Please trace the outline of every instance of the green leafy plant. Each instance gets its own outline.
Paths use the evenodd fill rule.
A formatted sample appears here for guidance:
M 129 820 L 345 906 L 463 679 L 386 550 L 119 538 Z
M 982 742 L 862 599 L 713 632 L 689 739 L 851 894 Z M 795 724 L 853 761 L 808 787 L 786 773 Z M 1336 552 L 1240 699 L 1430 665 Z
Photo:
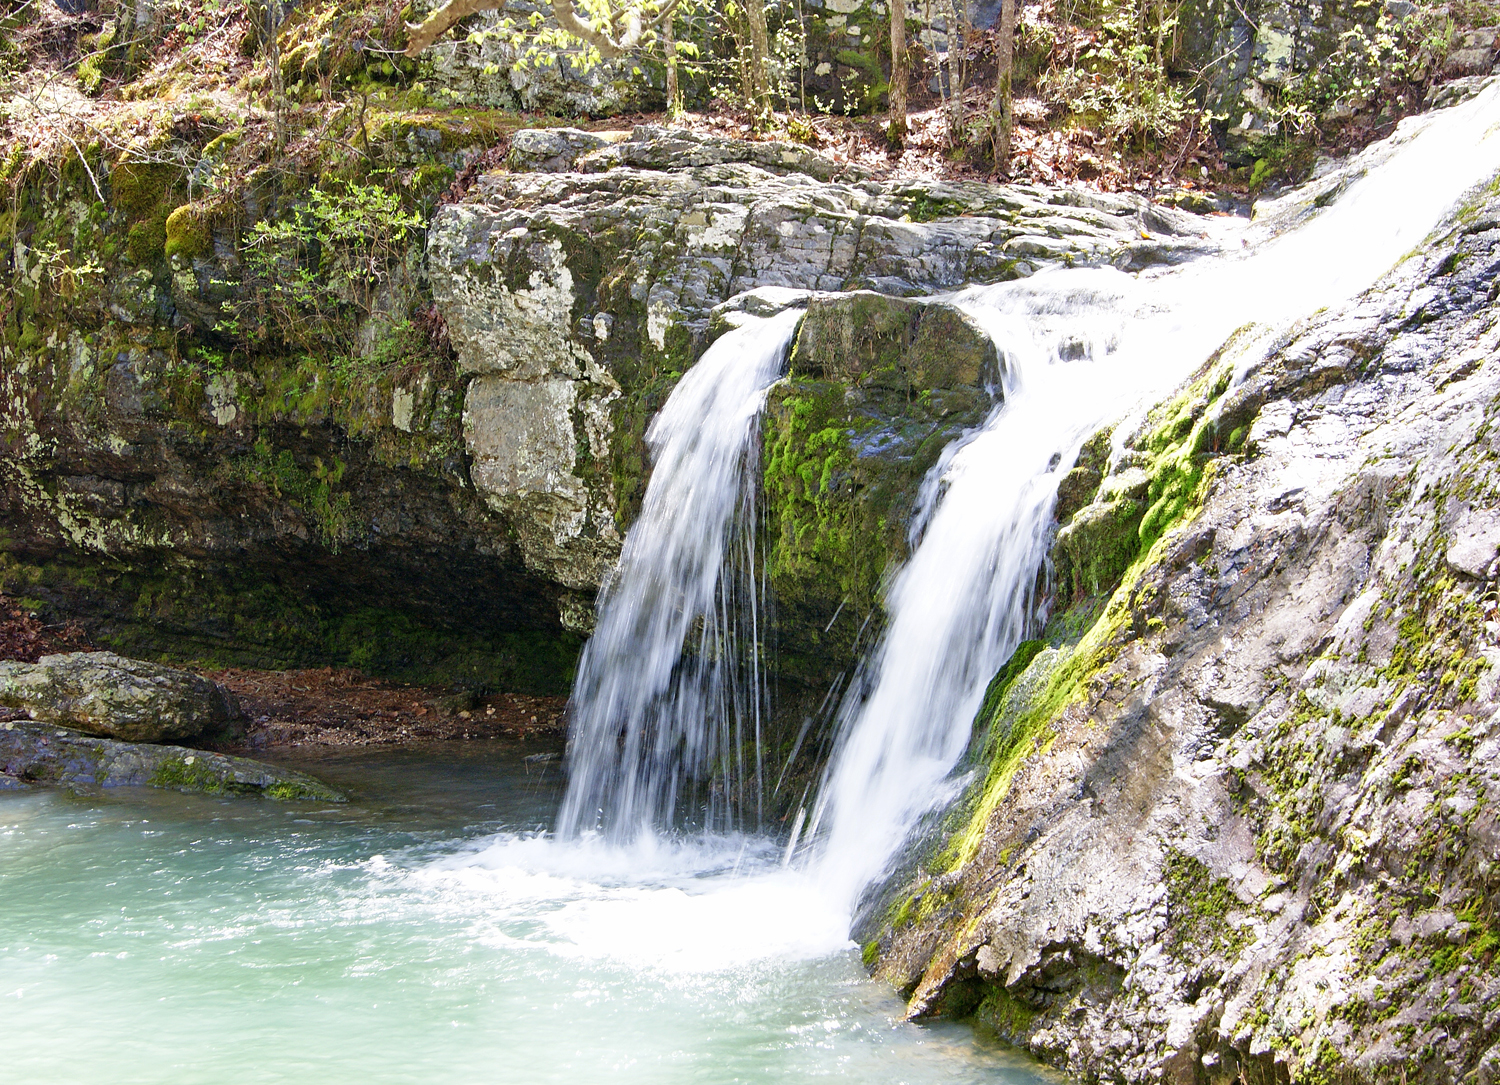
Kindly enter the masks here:
M 271 339 L 285 347 L 324 357 L 351 354 L 358 323 L 369 315 L 379 289 L 405 261 L 408 238 L 426 228 L 423 216 L 403 208 L 400 197 L 376 185 L 337 182 L 311 190 L 306 201 L 285 219 L 257 222 L 245 240 L 242 300 L 230 304 L 218 330 L 250 340 Z
M 1098 28 L 1088 45 L 1071 64 L 1056 64 L 1041 77 L 1041 89 L 1066 102 L 1075 115 L 1093 119 L 1110 137 L 1141 146 L 1173 134 L 1189 113 L 1190 103 L 1185 89 L 1168 78 L 1167 65 L 1174 51 L 1178 25 L 1177 5 L 1151 3 L 1147 0 L 1103 0 Z

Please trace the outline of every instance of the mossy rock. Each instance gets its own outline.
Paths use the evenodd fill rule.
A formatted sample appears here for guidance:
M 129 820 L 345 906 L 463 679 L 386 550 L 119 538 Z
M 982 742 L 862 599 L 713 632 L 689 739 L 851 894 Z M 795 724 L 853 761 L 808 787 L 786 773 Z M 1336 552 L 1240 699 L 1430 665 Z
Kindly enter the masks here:
M 188 204 L 179 207 L 168 215 L 165 222 L 164 254 L 169 258 L 180 256 L 187 260 L 212 253 L 212 232 L 206 212 L 199 206 Z
M 130 221 L 135 222 L 152 217 L 177 188 L 183 172 L 175 165 L 122 159 L 113 165 L 109 174 L 109 182 L 112 206 Z
M 1125 497 L 1112 502 L 1084 505 L 1058 534 L 1056 542 L 1060 579 L 1068 595 L 1096 594 L 1109 589 L 1136 557 L 1140 547 L 1139 529 L 1145 508 L 1138 502 Z
M 177 746 L 115 741 L 49 725 L 26 722 L 0 724 L 0 755 L 8 774 L 25 782 L 70 787 L 145 786 L 219 796 L 261 797 L 275 801 L 345 802 L 347 796 L 310 775 L 245 758 Z
M 895 297 L 868 291 L 813 298 L 798 334 L 791 361 L 792 372 L 851 383 L 907 391 L 997 385 L 1001 368 L 993 342 L 966 314 L 946 303 Z

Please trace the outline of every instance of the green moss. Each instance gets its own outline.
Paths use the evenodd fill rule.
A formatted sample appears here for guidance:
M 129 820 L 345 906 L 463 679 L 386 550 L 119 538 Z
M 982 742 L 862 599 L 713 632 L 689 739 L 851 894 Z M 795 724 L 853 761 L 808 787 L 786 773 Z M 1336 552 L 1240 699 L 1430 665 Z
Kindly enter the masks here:
M 1138 531 L 1140 548 L 1148 548 L 1170 527 L 1182 519 L 1185 513 L 1201 501 L 1199 488 L 1204 476 L 1204 464 L 1200 458 L 1189 453 L 1180 452 L 1175 455 L 1163 458 L 1152 477 L 1148 498 L 1149 506 L 1141 519 Z
M 906 217 L 913 222 L 924 223 L 943 218 L 952 218 L 966 214 L 968 206 L 961 200 L 933 196 L 930 192 L 924 190 L 918 192 L 907 201 Z
M 1000 709 L 1005 696 L 1039 653 L 1047 647 L 1047 642 L 1041 639 L 1022 641 L 1007 661 L 996 674 L 987 687 L 981 706 L 974 721 L 987 727 L 991 725 Z
M 165 201 L 178 189 L 183 171 L 174 165 L 122 159 L 113 165 L 109 173 L 109 182 L 112 205 L 130 221 L 135 222 L 156 215 Z
M 318 781 L 308 777 L 282 779 L 261 790 L 262 796 L 273 801 L 307 801 L 340 802 L 346 801 L 343 795 Z
M 265 486 L 274 496 L 288 500 L 308 514 L 316 526 L 324 544 L 335 553 L 351 538 L 352 518 L 350 493 L 339 488 L 347 465 L 336 456 L 329 465 L 316 456 L 306 468 L 299 463 L 290 449 L 277 450 L 264 438 L 255 443 L 248 454 L 232 462 L 227 469 L 230 476 Z
M 165 257 L 167 211 L 163 207 L 155 217 L 128 226 L 125 252 L 129 261 L 138 266 L 153 266 Z
M 252 786 L 234 783 L 211 769 L 205 760 L 192 755 L 163 760 L 149 778 L 148 785 L 159 788 L 210 794 L 247 793 L 260 790 Z
M 1168 852 L 1163 867 L 1168 893 L 1168 918 L 1171 940 L 1178 945 L 1189 944 L 1224 953 L 1232 959 L 1251 940 L 1247 931 L 1227 924 L 1229 912 L 1243 908 L 1227 879 L 1216 876 L 1197 859 L 1174 849 Z
M 180 256 L 187 260 L 212 253 L 212 236 L 206 213 L 202 208 L 189 204 L 178 207 L 167 216 L 164 222 L 164 253 L 168 257 Z
M 1038 1011 L 1000 985 L 988 985 L 988 989 L 974 1012 L 974 1017 L 1003 1037 L 1014 1041 L 1028 1035 Z
M 160 763 L 148 781 L 149 786 L 167 789 L 215 795 L 259 795 L 275 801 L 305 800 L 339 802 L 346 801 L 340 793 L 312 778 L 299 775 L 280 778 L 264 788 L 254 783 L 236 781 L 228 775 L 228 769 L 216 769 L 207 755 L 190 754 L 166 759 Z
M 862 426 L 846 410 L 844 385 L 834 382 L 801 381 L 795 391 L 780 398 L 774 420 L 767 427 L 763 481 L 765 495 L 779 529 L 773 544 L 769 573 L 775 581 L 815 585 L 826 596 L 852 599 L 857 609 L 869 609 L 888 557 L 877 512 L 855 494 L 853 437 Z
M 78 64 L 77 77 L 79 88 L 86 94 L 92 96 L 98 93 L 101 89 L 104 77 L 99 58 L 94 56 L 87 56 Z

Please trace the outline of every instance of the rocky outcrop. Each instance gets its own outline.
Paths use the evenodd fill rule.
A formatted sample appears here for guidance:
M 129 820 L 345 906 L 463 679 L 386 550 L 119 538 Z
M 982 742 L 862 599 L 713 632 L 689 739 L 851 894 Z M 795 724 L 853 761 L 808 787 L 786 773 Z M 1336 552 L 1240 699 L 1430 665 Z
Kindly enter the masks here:
M 109 652 L 79 652 L 41 657 L 36 664 L 0 660 L 0 705 L 25 711 L 31 719 L 126 742 L 160 742 L 231 737 L 243 722 L 243 714 L 233 693 L 198 675 L 153 663 L 124 658 Z
M 860 648 L 881 628 L 881 585 L 888 568 L 906 558 L 910 526 L 920 482 L 948 444 L 985 418 L 1000 399 L 1000 362 L 994 342 L 963 313 L 944 301 L 898 298 L 860 291 L 802 298 L 807 310 L 791 352 L 787 377 L 771 389 L 763 422 L 762 479 L 768 595 L 775 607 L 776 651 L 766 664 L 778 681 L 778 717 L 805 740 L 794 750 L 777 750 L 782 759 L 799 754 L 782 777 L 792 797 L 819 771 L 826 711 L 838 702 L 828 691 L 842 682 L 857 661 Z
M 50 617 L 82 616 L 95 643 L 134 656 L 232 666 L 350 665 L 397 679 L 564 693 L 600 580 L 612 564 L 649 476 L 644 427 L 717 331 L 712 312 L 738 294 L 759 287 L 917 295 L 1063 263 L 1140 263 L 1182 258 L 1205 247 L 1197 219 L 1132 197 L 971 184 L 873 183 L 799 144 L 711 138 L 670 129 L 604 134 L 548 129 L 514 134 L 509 170 L 482 176 L 465 202 L 443 208 L 420 245 L 384 286 L 345 358 L 223 352 L 206 333 L 248 286 L 235 222 L 187 200 L 185 181 L 166 165 L 119 162 L 98 175 L 109 203 L 98 206 L 86 175 L 29 195 L 16 234 L 35 253 L 61 247 L 104 254 L 104 273 L 67 292 L 24 277 L 5 331 L 6 365 L 0 369 L 0 586 Z M 434 196 L 487 135 L 485 118 L 384 114 L 368 117 L 371 153 Z M 238 192 L 245 222 L 273 216 L 302 196 L 259 181 Z M 459 360 L 454 366 L 437 313 L 416 322 L 427 273 Z M 223 146 L 203 160 L 218 170 Z
M 463 419 L 475 486 L 514 526 L 527 567 L 570 587 L 586 591 L 610 568 L 645 481 L 644 425 L 681 373 L 713 338 L 713 310 L 741 293 L 770 286 L 803 291 L 868 290 L 899 298 L 1022 276 L 1051 265 L 1115 264 L 1126 268 L 1185 259 L 1212 248 L 1196 218 L 1128 196 L 979 184 L 875 183 L 801 146 L 717 138 L 644 126 L 627 138 L 589 149 L 589 141 L 568 136 L 517 134 L 518 153 L 552 167 L 567 162 L 570 172 L 488 174 L 465 203 L 445 208 L 433 221 L 428 256 L 432 285 L 469 383 Z
M 1500 691 L 1494 600 L 1499 540 L 1493 418 L 1500 400 L 1500 329 L 1493 304 L 1500 252 L 1500 203 L 1490 191 L 1356 305 L 1309 320 L 1256 358 L 1222 358 L 1147 421 L 1073 522 L 1132 499 L 1137 516 L 1116 519 L 1123 564 L 1099 575 L 1121 582 L 1099 612 L 1089 576 L 1072 583 L 1078 603 L 992 690 L 975 744 L 973 790 L 923 857 L 921 873 L 867 927 L 869 958 L 910 996 L 914 1014 L 975 1014 L 1012 1041 L 1085 1081 L 1489 1081 L 1500 1051 L 1495 872 L 1500 861 Z M 1229 381 L 1236 360 L 1248 364 L 1243 384 Z
M 344 803 L 346 796 L 307 774 L 243 758 L 176 746 L 119 742 L 39 723 L 0 722 L 0 791 L 35 784 L 75 787 L 149 786 L 215 795 L 259 796 L 278 801 L 303 800 Z
M 1399 58 L 1427 78 L 1472 79 L 1490 74 L 1496 60 L 1496 27 L 1456 30 L 1452 21 L 1430 8 L 1405 0 L 1317 3 L 1295 0 L 1196 0 L 1182 7 L 1179 67 L 1193 72 L 1209 112 L 1222 118 L 1218 123 L 1231 163 L 1245 164 L 1287 153 L 1289 142 L 1312 121 L 1330 131 L 1364 111 L 1379 123 L 1392 121 L 1390 97 L 1375 92 Z M 1440 105 L 1451 101 L 1439 85 Z

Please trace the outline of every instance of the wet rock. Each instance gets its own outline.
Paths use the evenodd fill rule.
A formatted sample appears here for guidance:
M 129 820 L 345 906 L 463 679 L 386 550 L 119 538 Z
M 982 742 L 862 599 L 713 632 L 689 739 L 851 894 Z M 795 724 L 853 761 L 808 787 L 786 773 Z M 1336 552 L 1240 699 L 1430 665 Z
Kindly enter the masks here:
M 903 389 L 936 389 L 966 385 L 978 388 L 998 386 L 1000 364 L 993 340 L 969 317 L 948 303 L 923 299 L 905 299 L 864 291 L 811 297 L 792 352 L 791 367 L 797 372 L 856 385 L 871 384 Z
M 185 671 L 104 652 L 77 652 L 41 657 L 37 664 L 0 661 L 0 705 L 25 710 L 32 719 L 130 742 L 155 742 L 223 736 L 236 730 L 244 717 L 233 694 L 212 682 Z
M 1048 628 L 1069 656 L 1045 678 L 984 716 L 976 742 L 1005 752 L 973 773 L 983 784 L 866 931 L 881 973 L 910 990 L 913 1013 L 974 1012 L 1004 1037 L 1080 1079 L 1213 1085 L 1234 1080 L 1309 1080 L 1331 1074 L 1432 1083 L 1496 1079 L 1494 926 L 1481 909 L 1500 858 L 1500 660 L 1489 601 L 1500 543 L 1500 513 L 1488 505 L 1496 438 L 1486 423 L 1500 397 L 1500 344 L 1491 289 L 1500 254 L 1500 199 L 1489 189 L 1366 295 L 1236 359 L 1232 349 L 1127 435 L 1095 498 L 1068 518 L 1054 548 L 1062 607 L 1073 589 L 1086 596 Z M 1202 440 L 1217 417 L 1251 433 L 1241 453 L 1231 441 Z M 1159 510 L 1177 501 L 1177 513 L 1133 527 L 1126 502 Z M 900 908 L 943 884 L 944 907 Z
M 114 741 L 40 723 L 14 722 L 0 724 L 0 780 L 13 779 L 21 783 L 79 787 L 149 786 L 218 795 L 256 795 L 275 800 L 347 801 L 343 794 L 307 774 L 240 757 L 168 745 Z

